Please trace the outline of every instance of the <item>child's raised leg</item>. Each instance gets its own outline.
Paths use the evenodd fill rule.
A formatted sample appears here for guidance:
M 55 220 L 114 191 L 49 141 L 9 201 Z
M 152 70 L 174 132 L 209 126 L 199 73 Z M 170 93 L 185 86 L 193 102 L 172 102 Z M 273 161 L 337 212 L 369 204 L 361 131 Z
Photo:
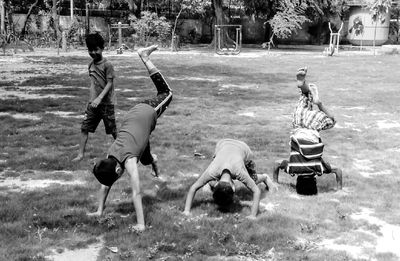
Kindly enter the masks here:
M 150 59 L 151 53 L 158 49 L 158 45 L 154 45 L 149 47 L 140 49 L 138 51 L 139 56 L 142 60 L 147 69 L 154 84 L 157 89 L 157 96 L 153 98 L 142 101 L 150 105 L 155 109 L 157 113 L 157 117 L 161 116 L 161 114 L 165 111 L 172 99 L 172 91 L 168 84 L 162 75 Z

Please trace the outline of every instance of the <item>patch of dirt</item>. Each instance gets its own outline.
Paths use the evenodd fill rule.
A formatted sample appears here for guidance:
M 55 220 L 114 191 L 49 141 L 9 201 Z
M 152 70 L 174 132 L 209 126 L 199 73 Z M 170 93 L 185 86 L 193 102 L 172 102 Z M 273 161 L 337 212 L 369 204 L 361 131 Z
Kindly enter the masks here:
M 232 88 L 245 89 L 257 89 L 259 88 L 259 84 L 239 84 L 241 85 L 233 84 L 223 84 L 219 85 L 221 87 L 219 88 L 226 89 Z
M 380 129 L 385 129 L 396 128 L 400 128 L 400 123 L 395 121 L 381 120 L 380 120 L 376 122 L 377 127 Z
M 46 94 L 40 95 L 42 94 L 36 94 L 23 91 L 15 90 L 11 90 L 7 91 L 7 90 L 0 89 L 0 98 L 1 100 L 14 99 L 18 98 L 19 99 L 42 99 L 49 98 L 53 99 L 70 98 L 74 98 L 74 96 L 68 95 L 50 94 Z
M 354 159 L 354 160 L 353 164 L 354 168 L 358 170 L 360 175 L 366 178 L 370 178 L 374 176 L 385 175 L 389 175 L 393 174 L 393 171 L 391 170 L 374 171 L 374 169 L 375 169 L 372 161 L 370 160 L 364 159 L 362 160 L 358 159 Z
M 51 114 L 64 118 L 83 118 L 83 115 L 76 115 L 76 112 L 68 111 L 45 111 L 45 113 L 50 114 Z
M 80 180 L 68 181 L 63 180 L 41 179 L 30 179 L 26 180 L 19 177 L 15 178 L 9 178 L 1 179 L 0 182 L 0 187 L 4 187 L 7 188 L 7 191 L 20 192 L 26 190 L 30 191 L 31 190 L 35 190 L 48 187 L 49 186 L 57 184 L 60 185 L 84 185 L 84 181 Z
M 254 118 L 255 117 L 255 113 L 253 112 L 241 112 L 243 113 L 238 113 L 239 116 L 243 116 L 250 117 Z
M 49 85 L 47 86 L 18 86 L 17 88 L 18 90 L 31 91 L 48 90 L 66 89 L 89 89 L 85 87 L 70 86 L 56 85 Z
M 140 99 L 141 98 L 135 97 L 130 97 L 128 98 L 127 99 L 127 100 L 136 101 Z
M 29 120 L 37 121 L 41 119 L 41 117 L 33 115 L 34 114 L 24 113 L 17 113 L 13 114 L 5 112 L 0 112 L 0 116 L 10 116 L 14 118 L 14 119 Z
M 344 129 L 349 129 L 353 130 L 357 132 L 361 132 L 363 131 L 359 128 L 354 127 L 357 125 L 355 123 L 345 122 L 343 122 L 343 127 L 341 124 L 337 124 L 336 123 L 335 128 Z
M 362 208 L 360 212 L 355 214 L 351 215 L 351 218 L 358 220 L 363 220 L 367 221 L 370 225 L 374 225 L 379 227 L 379 233 L 375 234 L 376 242 L 372 242 L 372 244 L 377 249 L 375 249 L 377 253 L 391 253 L 395 255 L 400 259 L 400 249 L 399 245 L 400 239 L 400 226 L 393 225 L 386 222 L 378 218 L 373 216 L 374 212 L 372 209 Z
M 99 242 L 89 245 L 87 248 L 70 250 L 66 250 L 61 253 L 56 252 L 56 250 L 52 255 L 45 257 L 48 259 L 55 261 L 96 261 L 99 255 L 100 250 L 104 247 L 104 239 L 100 238 Z
M 199 77 L 169 77 L 167 78 L 171 80 L 182 81 L 201 81 L 216 82 L 221 81 L 222 78 L 218 77 L 211 77 L 207 78 Z
M 360 212 L 350 215 L 351 219 L 366 221 L 370 225 L 376 226 L 380 229 L 377 231 L 370 231 L 359 228 L 347 232 L 335 239 L 325 239 L 318 243 L 319 247 L 330 249 L 337 251 L 344 251 L 354 259 L 377 260 L 374 256 L 378 253 L 389 253 L 394 255 L 400 259 L 400 250 L 399 246 L 400 234 L 400 226 L 396 226 L 388 223 L 378 218 L 373 216 L 374 212 L 372 209 L 362 208 Z M 347 244 L 342 242 L 350 242 Z
M 333 250 L 336 251 L 343 251 L 345 252 L 353 258 L 356 259 L 363 259 L 370 260 L 368 255 L 363 255 L 363 247 L 361 246 L 357 246 L 342 244 L 336 243 L 336 239 L 326 239 L 316 244 L 320 247 Z
M 371 160 L 365 159 L 354 159 L 353 164 L 354 168 L 358 170 L 365 171 L 363 172 L 368 172 L 373 171 L 373 162 Z

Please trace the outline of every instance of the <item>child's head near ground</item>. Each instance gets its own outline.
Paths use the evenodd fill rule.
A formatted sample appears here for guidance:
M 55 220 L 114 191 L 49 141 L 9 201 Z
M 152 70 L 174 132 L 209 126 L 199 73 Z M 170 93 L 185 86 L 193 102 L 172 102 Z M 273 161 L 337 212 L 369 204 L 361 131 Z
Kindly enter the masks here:
M 116 159 L 112 158 L 107 158 L 101 160 L 97 162 L 93 169 L 93 173 L 97 179 L 100 183 L 106 186 L 110 186 L 117 180 L 118 180 L 121 175 L 122 174 L 118 163 Z
M 213 195 L 214 202 L 221 207 L 227 206 L 231 204 L 232 204 L 234 191 L 231 184 L 229 182 L 221 181 L 215 186 L 214 190 Z
M 217 184 L 214 188 L 213 192 L 213 196 L 215 203 L 221 207 L 225 207 L 230 205 L 233 201 L 234 189 L 234 184 L 232 180 L 230 175 L 230 171 L 225 169 L 222 172 L 221 178 Z

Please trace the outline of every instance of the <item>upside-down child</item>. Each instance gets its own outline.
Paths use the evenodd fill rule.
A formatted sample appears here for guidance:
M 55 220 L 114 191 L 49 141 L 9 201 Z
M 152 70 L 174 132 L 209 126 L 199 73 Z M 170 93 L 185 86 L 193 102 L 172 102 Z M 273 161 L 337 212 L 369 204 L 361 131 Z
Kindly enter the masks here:
M 199 189 L 208 183 L 212 186 L 214 202 L 223 207 L 227 207 L 232 203 L 235 190 L 235 186 L 233 180 L 237 180 L 241 182 L 253 192 L 253 202 L 251 208 L 251 214 L 247 217 L 251 219 L 255 219 L 258 212 L 261 192 L 257 184 L 264 182 L 266 186 L 272 189 L 276 189 L 276 184 L 275 186 L 267 174 L 256 174 L 255 168 L 255 164 L 253 160 L 253 154 L 248 145 L 242 141 L 231 139 L 221 139 L 216 145 L 214 156 L 213 160 L 205 171 L 190 188 L 186 200 L 184 214 L 189 216 L 194 196 Z
M 155 128 L 158 119 L 168 106 L 172 99 L 172 92 L 169 86 L 159 71 L 151 61 L 149 55 L 158 48 L 154 45 L 147 48 L 139 49 L 138 54 L 147 69 L 154 84 L 157 89 L 157 95 L 153 98 L 145 100 L 132 108 L 128 111 L 123 120 L 117 138 L 109 149 L 107 158 L 101 160 L 94 166 L 93 173 L 101 184 L 99 199 L 99 203 L 97 212 L 90 214 L 99 216 L 103 214 L 105 202 L 111 187 L 115 181 L 119 179 L 125 170 L 129 174 L 132 191 L 132 197 L 137 219 L 137 224 L 134 228 L 141 231 L 145 229 L 145 225 L 142 202 L 138 169 L 137 165 L 139 161 L 144 165 L 151 165 L 155 176 L 158 177 L 159 173 L 157 165 L 157 158 L 151 153 L 149 139 L 152 132 Z
M 299 152 L 303 153 L 303 150 L 299 148 L 300 143 L 292 142 L 295 141 L 299 142 L 301 140 L 296 138 L 296 136 L 301 136 L 306 143 L 305 147 L 310 148 L 309 153 L 313 153 L 313 147 L 314 145 L 316 150 L 321 149 L 320 154 L 322 155 L 323 144 L 322 143 L 319 132 L 334 127 L 336 122 L 334 117 L 323 104 L 319 96 L 317 86 L 311 83 L 308 83 L 306 79 L 307 71 L 307 67 L 298 69 L 296 74 L 297 86 L 300 91 L 300 97 L 297 105 L 294 111 L 292 124 L 293 128 L 291 140 L 292 149 L 298 147 L 296 152 L 291 153 L 291 159 L 295 159 L 293 163 L 291 160 L 276 161 L 273 172 L 273 178 L 275 182 L 278 182 L 279 169 L 287 171 L 292 167 L 298 171 L 305 173 L 316 168 L 326 173 L 335 173 L 338 188 L 342 189 L 342 169 L 332 166 L 321 157 L 316 157 L 311 162 L 304 159 L 304 154 L 301 156 L 296 156 Z M 316 104 L 317 109 L 314 108 Z M 310 157 L 314 155 L 307 155 Z
M 79 153 L 72 161 L 76 162 L 82 160 L 84 156 L 89 134 L 94 132 L 102 119 L 105 127 L 106 134 L 111 134 L 114 139 L 116 139 L 117 133 L 114 108 L 115 104 L 115 100 L 114 81 L 115 75 L 113 66 L 107 59 L 103 57 L 104 44 L 104 40 L 100 34 L 96 33 L 87 35 L 86 39 L 86 43 L 89 55 L 93 58 L 88 67 L 90 82 L 90 95 L 81 127 L 81 137 L 79 147 Z

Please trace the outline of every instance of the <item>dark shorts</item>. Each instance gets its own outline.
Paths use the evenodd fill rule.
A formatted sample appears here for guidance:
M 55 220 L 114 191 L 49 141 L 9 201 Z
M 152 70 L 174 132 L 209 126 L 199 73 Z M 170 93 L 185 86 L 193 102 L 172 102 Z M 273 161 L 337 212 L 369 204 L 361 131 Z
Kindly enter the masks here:
M 256 167 L 255 162 L 251 160 L 251 161 L 248 162 L 245 166 L 248 173 L 251 178 L 257 183 L 258 177 L 257 178 Z
M 95 108 L 91 107 L 89 103 L 86 109 L 84 117 L 81 128 L 82 132 L 89 132 L 93 133 L 96 129 L 102 119 L 104 124 L 106 134 L 117 134 L 115 115 L 114 109 L 114 105 L 106 105 L 100 104 Z

